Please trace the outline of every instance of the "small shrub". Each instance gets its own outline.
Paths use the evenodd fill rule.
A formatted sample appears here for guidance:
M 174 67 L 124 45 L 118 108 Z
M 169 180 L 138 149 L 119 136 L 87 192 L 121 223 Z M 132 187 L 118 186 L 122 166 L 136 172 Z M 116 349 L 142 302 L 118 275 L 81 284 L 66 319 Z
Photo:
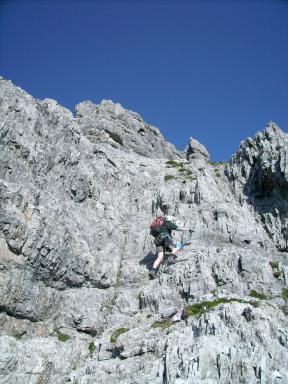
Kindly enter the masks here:
M 288 288 L 283 288 L 282 291 L 282 296 L 284 300 L 288 301 Z
M 110 342 L 113 343 L 115 343 L 116 342 L 118 337 L 122 334 L 127 333 L 125 332 L 129 331 L 129 328 L 118 328 L 120 329 L 116 329 L 112 334 L 110 338 Z
M 165 329 L 171 326 L 174 323 L 170 320 L 166 320 L 168 321 L 160 322 L 156 321 L 156 322 L 152 324 L 152 328 L 158 328 Z
M 165 183 L 166 182 L 171 180 L 175 178 L 173 175 L 165 175 L 164 178 Z
M 146 165 L 142 163 L 140 163 L 140 166 L 145 167 L 146 167 Z
M 268 299 L 266 295 L 260 293 L 255 290 L 251 290 L 249 294 L 250 298 L 251 297 L 257 298 L 261 300 L 266 300 Z
M 278 269 L 279 265 L 279 263 L 277 262 L 272 261 L 269 263 L 272 269 Z
M 14 336 L 17 340 L 21 340 L 24 334 L 18 334 Z
M 90 356 L 91 358 L 96 348 L 94 342 L 92 342 L 94 341 L 90 342 L 88 346 Z
M 183 162 L 179 162 L 174 160 L 169 160 L 165 162 L 167 163 L 166 164 L 172 167 L 183 167 L 184 163 Z
M 179 172 L 183 174 L 184 173 L 188 176 L 190 176 L 192 173 L 193 172 L 189 169 L 183 167 L 179 169 Z
M 62 333 L 59 331 L 57 331 L 57 336 L 59 341 L 64 342 L 68 341 L 70 338 L 70 336 L 66 334 Z
M 275 271 L 274 270 L 273 275 L 275 278 L 279 278 L 281 276 L 282 272 L 280 271 Z

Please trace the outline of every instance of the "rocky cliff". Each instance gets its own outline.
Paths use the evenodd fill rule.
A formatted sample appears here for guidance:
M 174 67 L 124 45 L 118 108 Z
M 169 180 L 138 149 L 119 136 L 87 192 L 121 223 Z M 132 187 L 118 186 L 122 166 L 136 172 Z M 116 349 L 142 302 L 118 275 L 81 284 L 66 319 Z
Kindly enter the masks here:
M 212 163 L 205 147 L 192 137 L 185 151 L 179 152 L 163 138 L 158 129 L 144 122 L 139 115 L 109 101 L 103 101 L 99 106 L 87 101 L 77 104 L 75 116 L 52 99 L 37 100 L 5 79 L 0 78 L 0 315 L 0 382 L 7 384 L 114 383 L 204 384 L 225 383 L 288 383 L 288 287 L 288 136 L 274 123 L 269 123 L 265 130 L 244 141 L 229 163 Z M 171 213 L 194 230 L 191 236 L 188 232 L 176 232 L 174 237 L 186 244 L 174 265 L 166 258 L 155 280 L 149 280 L 147 272 L 155 258 L 155 247 L 149 233 L 149 224 L 158 213 Z M 185 307 L 187 319 L 178 321 L 172 316 Z

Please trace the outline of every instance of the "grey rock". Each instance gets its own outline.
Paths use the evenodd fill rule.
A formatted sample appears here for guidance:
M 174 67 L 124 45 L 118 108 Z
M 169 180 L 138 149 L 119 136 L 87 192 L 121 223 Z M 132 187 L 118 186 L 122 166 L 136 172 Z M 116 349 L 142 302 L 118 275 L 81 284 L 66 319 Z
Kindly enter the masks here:
M 274 123 L 270 121 L 265 130 L 256 134 L 255 139 L 249 138 L 242 142 L 240 148 L 230 161 L 230 165 L 227 169 L 227 173 L 235 192 L 241 199 L 242 204 L 247 203 L 256 211 L 260 218 L 268 235 L 275 243 L 280 251 L 287 251 L 288 229 L 287 212 L 288 172 L 288 154 L 287 150 L 288 142 L 288 136 Z
M 209 160 L 209 156 L 210 157 L 208 152 L 204 145 L 198 142 L 197 140 L 190 137 L 187 149 L 186 148 L 186 152 L 187 160 L 194 159 L 202 159 Z
M 194 139 L 190 139 L 186 152 L 178 151 L 164 139 L 158 129 L 144 122 L 138 114 L 110 101 L 104 101 L 98 105 L 85 101 L 76 106 L 76 116 L 52 99 L 37 100 L 2 77 L 0 83 L 0 365 L 0 381 L 7 384 L 27 383 L 104 383 L 112 381 L 127 384 L 142 383 L 284 383 L 288 382 L 287 283 L 288 276 L 287 245 L 287 154 L 288 146 L 287 135 L 271 122 L 265 130 L 244 141 L 229 163 L 212 163 L 205 147 Z M 174 238 L 186 244 L 173 265 L 168 259 L 162 264 L 156 279 L 149 281 L 148 270 L 155 259 L 155 248 L 148 227 L 155 215 L 174 214 L 194 232 L 175 232 Z M 186 308 L 189 316 L 186 320 L 173 323 L 169 318 L 182 308 Z M 159 322 L 161 315 L 168 318 L 166 322 Z
M 81 103 L 76 106 L 76 113 L 77 121 L 82 132 L 90 141 L 109 145 L 124 150 L 131 150 L 143 156 L 152 157 L 166 157 L 170 158 L 182 156 L 176 150 L 174 146 L 166 142 L 158 129 L 144 122 L 142 118 L 137 113 L 130 111 L 124 109 L 119 103 L 115 104 L 110 100 L 103 100 L 100 105 L 95 105 L 90 101 L 86 101 Z

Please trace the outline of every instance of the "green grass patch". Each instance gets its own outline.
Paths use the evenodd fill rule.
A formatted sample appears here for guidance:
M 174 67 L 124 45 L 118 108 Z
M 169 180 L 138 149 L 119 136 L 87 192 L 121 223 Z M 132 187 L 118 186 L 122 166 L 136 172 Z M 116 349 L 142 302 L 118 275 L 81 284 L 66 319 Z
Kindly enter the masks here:
M 145 167 L 146 167 L 146 165 L 142 163 L 140 163 L 140 166 Z
M 288 316 L 288 306 L 285 306 L 281 308 L 281 309 L 285 316 Z
M 171 326 L 174 323 L 170 320 L 166 320 L 168 321 L 159 322 L 157 321 L 152 324 L 152 328 L 158 328 L 165 329 Z
M 164 181 L 167 182 L 173 179 L 174 179 L 176 178 L 172 175 L 165 175 L 164 177 Z
M 122 334 L 127 333 L 125 332 L 129 331 L 129 328 L 118 328 L 120 329 L 116 329 L 112 334 L 110 338 L 110 342 L 113 343 L 115 343 L 116 342 L 118 337 Z
M 89 343 L 88 348 L 90 356 L 91 357 L 92 357 L 94 352 L 96 348 L 94 343 L 93 341 Z
M 222 298 L 212 301 L 205 301 L 200 303 L 196 303 L 192 305 L 186 307 L 187 315 L 188 317 L 192 316 L 201 315 L 210 309 L 216 307 L 217 305 L 231 302 L 234 299 L 229 299 Z
M 274 261 L 273 261 L 269 262 L 269 263 L 272 269 L 278 269 L 279 265 L 279 263 Z
M 70 338 L 70 336 L 66 334 L 59 332 L 61 331 L 56 331 L 57 335 L 59 341 L 64 342 L 68 341 Z
M 250 297 L 258 298 L 258 299 L 262 300 L 266 300 L 269 298 L 265 295 L 260 293 L 255 290 L 251 290 L 249 294 Z
M 282 291 L 282 297 L 284 300 L 288 301 L 288 288 L 283 288 Z
M 188 177 L 189 176 L 193 173 L 192 172 L 190 169 L 184 168 L 180 168 L 178 171 L 183 174 L 185 173 Z
M 181 169 L 184 165 L 184 163 L 183 162 L 179 162 L 174 160 L 168 160 L 167 162 L 166 160 L 166 165 L 168 165 L 172 167 L 181 167 Z
M 232 299 L 220 298 L 213 301 L 206 301 L 188 306 L 185 308 L 187 312 L 187 317 L 194 316 L 200 316 L 204 313 L 213 308 L 221 304 L 224 304 L 234 302 L 249 304 L 255 307 L 258 306 L 258 303 L 237 299 Z

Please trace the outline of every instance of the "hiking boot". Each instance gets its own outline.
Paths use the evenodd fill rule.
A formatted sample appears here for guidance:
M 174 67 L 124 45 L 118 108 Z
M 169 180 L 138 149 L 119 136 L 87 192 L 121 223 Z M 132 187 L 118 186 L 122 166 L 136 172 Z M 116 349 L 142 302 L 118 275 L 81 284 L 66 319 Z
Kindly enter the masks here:
M 150 280 L 155 279 L 157 270 L 154 268 L 152 268 L 149 272 L 149 278 L 152 279 Z

